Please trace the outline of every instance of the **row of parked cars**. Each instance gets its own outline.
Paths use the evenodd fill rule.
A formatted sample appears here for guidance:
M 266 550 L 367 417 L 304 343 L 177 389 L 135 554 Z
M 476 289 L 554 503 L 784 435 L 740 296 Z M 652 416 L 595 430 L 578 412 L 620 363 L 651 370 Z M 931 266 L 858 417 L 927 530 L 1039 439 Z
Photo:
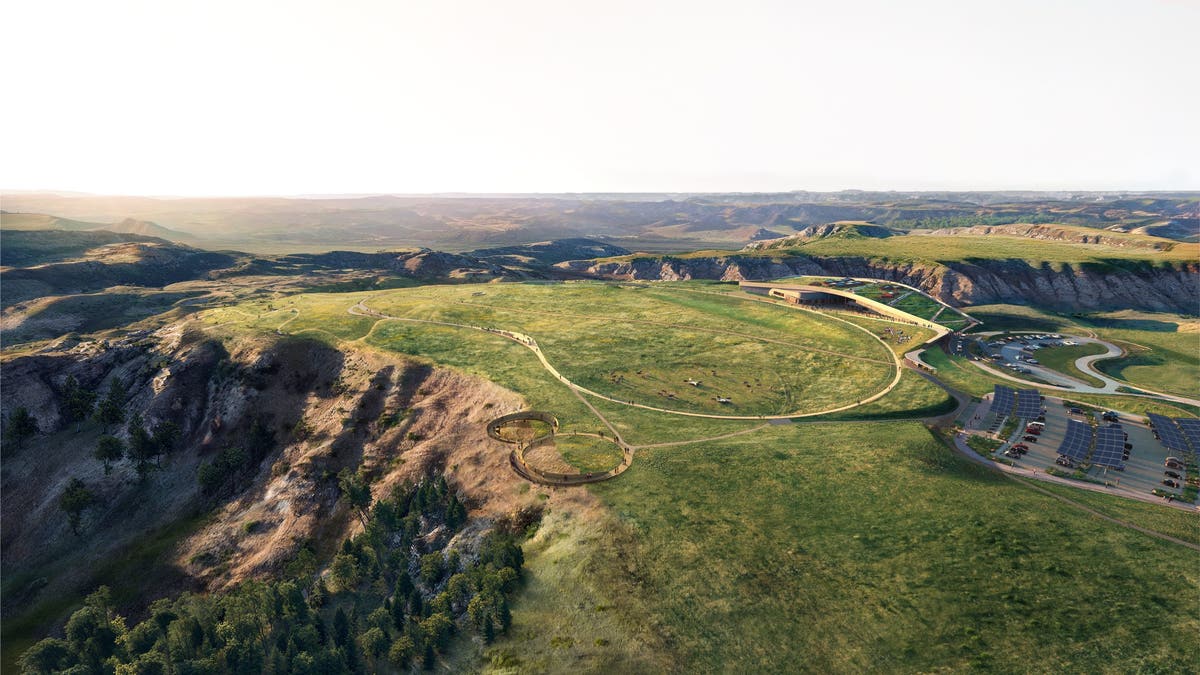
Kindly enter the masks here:
M 1182 460 L 1176 457 L 1167 457 L 1164 463 L 1165 468 L 1164 473 L 1165 478 L 1162 480 L 1162 484 L 1168 487 L 1175 488 L 1181 488 L 1184 483 L 1185 466 Z

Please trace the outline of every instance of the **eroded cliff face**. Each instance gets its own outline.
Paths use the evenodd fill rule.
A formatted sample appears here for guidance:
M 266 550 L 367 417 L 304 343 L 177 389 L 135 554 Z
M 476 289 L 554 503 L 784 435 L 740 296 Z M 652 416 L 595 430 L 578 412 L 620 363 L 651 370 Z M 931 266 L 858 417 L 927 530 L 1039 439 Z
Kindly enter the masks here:
M 604 278 L 642 280 L 718 279 L 727 281 L 764 280 L 797 275 L 828 275 L 870 277 L 902 282 L 925 291 L 955 306 L 997 303 L 1034 304 L 1053 309 L 1077 311 L 1086 310 L 1129 309 L 1200 314 L 1200 262 L 1154 266 L 1146 264 L 1112 265 L 1035 265 L 1024 261 L 1004 260 L 951 263 L 906 263 L 856 257 L 812 257 L 790 256 L 771 257 L 734 255 L 702 258 L 648 258 L 617 262 L 575 261 L 560 263 L 559 267 Z
M 377 497 L 430 471 L 444 472 L 469 504 L 473 534 L 535 499 L 514 489 L 519 478 L 507 468 L 507 456 L 490 444 L 483 429 L 487 418 L 521 408 L 521 397 L 484 380 L 360 346 L 342 347 L 291 337 L 222 335 L 185 322 L 115 342 L 66 341 L 34 355 L 5 360 L 0 379 L 4 391 L 3 414 L 23 405 L 36 417 L 42 433 L 18 447 L 5 447 L 2 476 L 3 536 L 2 562 L 5 575 L 20 580 L 3 604 L 5 616 L 44 598 L 86 589 L 94 567 L 122 558 L 141 538 L 166 528 L 191 532 L 167 549 L 145 591 L 150 594 L 190 588 L 217 588 L 278 571 L 304 546 L 323 554 L 360 525 L 340 498 L 336 475 L 343 469 L 368 473 Z M 114 462 L 110 473 L 91 455 L 102 432 L 128 437 L 125 423 L 106 428 L 93 421 L 69 421 L 62 403 L 68 377 L 101 396 L 116 379 L 126 387 L 125 415 L 141 414 L 147 428 L 168 420 L 180 427 L 179 443 L 140 480 L 129 460 Z M 256 422 L 272 435 L 271 446 L 216 490 L 204 490 L 196 478 L 201 464 L 215 461 L 225 448 L 246 448 Z M 72 533 L 57 502 L 70 478 L 82 478 L 98 499 L 85 513 L 80 534 Z

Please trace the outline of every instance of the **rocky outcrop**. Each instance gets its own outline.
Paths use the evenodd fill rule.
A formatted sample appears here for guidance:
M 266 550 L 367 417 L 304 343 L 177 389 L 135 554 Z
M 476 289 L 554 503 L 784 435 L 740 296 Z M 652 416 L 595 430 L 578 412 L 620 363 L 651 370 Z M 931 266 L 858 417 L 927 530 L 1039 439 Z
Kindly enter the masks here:
M 1158 250 L 1170 250 L 1175 246 L 1175 242 L 1157 238 L 1113 235 L 1104 230 L 1091 230 L 1085 228 L 1035 224 L 1014 224 L 994 226 L 980 226 L 940 229 L 925 231 L 916 230 L 911 233 L 916 236 L 937 236 L 982 235 L 1015 236 L 1040 240 L 1099 245 L 1128 248 L 1138 248 Z
M 5 575 L 45 576 L 44 582 L 0 606 L 5 618 L 38 600 L 88 585 L 94 566 L 114 559 L 139 538 L 204 513 L 206 519 L 158 563 L 173 571 L 146 583 L 146 594 L 201 587 L 216 588 L 276 572 L 306 544 L 325 551 L 339 543 L 357 522 L 339 497 L 336 475 L 344 469 L 369 473 L 379 494 L 431 471 L 454 467 L 454 479 L 475 516 L 497 517 L 533 495 L 519 496 L 505 455 L 488 446 L 484 424 L 492 415 L 521 408 L 520 398 L 490 382 L 370 349 L 335 348 L 320 342 L 293 337 L 213 335 L 186 321 L 116 341 L 66 340 L 36 354 L 8 359 L 0 371 L 3 416 L 22 405 L 36 417 L 41 432 L 17 448 L 5 444 L 0 483 L 4 528 L 0 536 L 0 564 Z M 130 459 L 114 462 L 110 473 L 92 456 L 100 433 L 129 437 L 125 423 L 105 428 L 93 421 L 67 421 L 63 405 L 68 377 L 84 389 L 104 394 L 115 379 L 125 385 L 125 416 L 141 415 L 147 429 L 167 420 L 179 426 L 178 444 L 140 480 Z M 81 535 L 74 536 L 58 506 L 58 497 L 71 477 L 81 478 L 99 499 L 85 514 Z M 242 448 L 248 458 L 234 478 L 215 490 L 204 491 L 197 480 L 201 464 L 216 461 L 227 448 Z M 256 456 L 248 444 L 256 424 L 273 438 L 269 449 Z M 49 575 L 40 570 L 50 564 L 68 572 Z
M 835 236 L 877 238 L 885 238 L 893 236 L 894 232 L 886 227 L 862 223 L 831 223 L 820 225 L 812 225 L 798 230 L 795 234 L 762 241 L 754 241 L 746 246 L 743 250 L 765 250 L 788 247 L 816 239 Z
M 995 303 L 1033 304 L 1063 311 L 1130 309 L 1200 314 L 1200 263 L 1151 265 L 1134 263 L 1123 265 L 1033 265 L 1023 261 L 1005 260 L 946 263 L 900 263 L 860 257 L 835 257 L 731 255 L 727 256 L 691 258 L 651 257 L 609 262 L 577 261 L 563 263 L 558 267 L 605 278 L 639 280 L 715 279 L 728 281 L 763 280 L 807 274 L 870 277 L 902 282 L 925 291 L 950 304 L 962 306 Z

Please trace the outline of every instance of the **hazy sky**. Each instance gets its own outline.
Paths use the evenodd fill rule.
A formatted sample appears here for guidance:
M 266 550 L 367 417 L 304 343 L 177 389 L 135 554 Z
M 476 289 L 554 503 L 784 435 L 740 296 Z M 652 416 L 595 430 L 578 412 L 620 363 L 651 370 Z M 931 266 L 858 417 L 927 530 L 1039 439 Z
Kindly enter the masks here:
M 7 0 L 3 11 L 0 188 L 152 194 L 267 194 L 468 191 L 671 191 L 971 188 L 1200 189 L 1200 1 L 971 1 L 685 2 L 558 0 L 236 2 Z

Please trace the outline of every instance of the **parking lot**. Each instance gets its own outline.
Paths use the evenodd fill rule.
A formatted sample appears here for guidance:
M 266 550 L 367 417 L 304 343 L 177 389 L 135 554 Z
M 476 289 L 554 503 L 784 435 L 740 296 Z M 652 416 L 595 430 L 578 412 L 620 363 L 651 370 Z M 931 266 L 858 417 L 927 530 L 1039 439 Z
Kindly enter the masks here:
M 1119 422 L 1132 448 L 1124 471 L 1092 465 L 1086 473 L 1088 479 L 1110 483 L 1135 492 L 1150 494 L 1156 489 L 1165 489 L 1180 493 L 1179 489 L 1166 488 L 1161 482 L 1165 477 L 1165 458 L 1172 455 L 1154 436 L 1153 432 L 1143 421 L 1143 416 L 1120 412 Z M 1084 414 L 1070 414 L 1070 406 L 1064 406 L 1061 399 L 1047 396 L 1043 403 L 1045 414 L 1044 428 L 1035 443 L 1024 441 L 1025 427 L 1020 425 L 1009 440 L 1018 443 L 1025 443 L 1029 448 L 1026 454 L 1018 458 L 1003 457 L 1017 466 L 1043 472 L 1049 467 L 1068 474 L 1074 473 L 1075 469 L 1056 465 L 1057 451 L 1065 436 L 1068 420 L 1088 421 Z M 990 416 L 985 414 L 976 425 L 985 425 Z M 1176 469 L 1181 476 L 1179 483 L 1183 486 L 1185 477 L 1183 469 Z M 989 429 L 977 429 L 976 433 L 986 433 Z M 998 453 L 1003 452 L 1009 445 L 1004 445 Z

